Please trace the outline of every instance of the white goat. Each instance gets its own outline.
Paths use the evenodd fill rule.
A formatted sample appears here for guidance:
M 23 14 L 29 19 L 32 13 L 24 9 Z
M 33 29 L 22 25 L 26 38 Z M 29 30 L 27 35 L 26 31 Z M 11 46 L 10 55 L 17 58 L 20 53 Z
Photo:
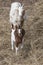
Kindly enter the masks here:
M 19 40 L 22 40 L 23 34 L 22 37 L 17 35 L 19 34 L 20 35 L 20 32 L 22 34 L 21 30 L 22 28 L 17 29 L 19 31 L 15 32 L 18 34 L 15 35 L 14 33 L 16 30 L 16 26 L 18 27 L 21 26 L 24 19 L 24 10 L 25 12 L 23 5 L 20 4 L 22 3 L 16 2 L 15 2 L 11 4 L 10 15 L 10 22 L 12 26 L 11 39 L 12 50 L 13 50 L 13 46 L 14 42 L 18 44 L 17 45 L 19 44 Z M 16 46 L 15 50 L 16 48 L 16 55 L 17 53 L 18 47 Z M 18 42 L 17 40 L 18 37 Z M 19 33 L 17 33 L 17 32 L 18 32 Z
M 22 3 L 16 2 L 15 2 L 11 4 L 10 17 L 10 23 L 15 24 L 13 25 L 17 25 L 20 24 L 24 17 L 24 9 L 23 5 L 20 4 Z

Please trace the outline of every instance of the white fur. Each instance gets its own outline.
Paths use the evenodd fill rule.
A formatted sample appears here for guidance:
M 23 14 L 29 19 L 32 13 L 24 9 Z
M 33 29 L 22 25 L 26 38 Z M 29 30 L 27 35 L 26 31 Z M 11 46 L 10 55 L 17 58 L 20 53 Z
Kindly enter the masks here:
M 20 24 L 21 19 L 22 21 L 21 15 L 22 17 L 22 13 L 24 9 L 22 5 L 20 4 L 22 3 L 16 2 L 15 2 L 11 4 L 10 15 L 10 23 L 16 24 Z M 16 23 L 16 21 L 17 21 L 17 22 Z
M 11 42 L 12 50 L 15 48 L 12 46 L 14 46 L 15 38 L 14 31 L 16 31 L 12 29 L 11 36 Z
M 18 29 L 18 33 L 21 33 L 21 29 Z

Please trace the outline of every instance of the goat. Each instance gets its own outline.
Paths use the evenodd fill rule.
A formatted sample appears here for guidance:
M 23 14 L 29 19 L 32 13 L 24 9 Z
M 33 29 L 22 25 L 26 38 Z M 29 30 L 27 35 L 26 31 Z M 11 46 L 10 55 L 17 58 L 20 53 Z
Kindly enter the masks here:
M 13 47 L 15 42 L 15 50 L 16 50 L 16 55 L 17 55 L 17 51 L 18 51 L 19 44 L 22 44 L 21 46 L 21 48 L 23 48 L 23 44 L 22 44 L 23 37 L 24 37 L 25 31 L 23 28 L 20 28 L 20 27 L 19 28 L 17 26 L 15 26 L 15 30 L 14 30 L 14 27 L 12 27 L 12 32 L 11 32 L 11 45 L 12 45 L 12 51 L 14 47 Z M 13 26 L 13 25 L 12 25 Z
M 10 23 L 16 25 L 21 25 L 22 21 L 23 23 L 25 11 L 24 8 L 24 6 L 20 4 L 22 3 L 17 2 L 15 2 L 11 4 L 10 15 L 9 13 L 10 17 Z

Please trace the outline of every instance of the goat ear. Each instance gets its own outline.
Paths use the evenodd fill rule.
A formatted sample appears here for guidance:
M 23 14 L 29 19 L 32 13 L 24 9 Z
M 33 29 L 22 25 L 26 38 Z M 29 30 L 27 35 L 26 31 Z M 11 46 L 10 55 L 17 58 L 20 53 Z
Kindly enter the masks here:
M 11 23 L 11 28 L 14 29 L 14 25 L 12 24 Z

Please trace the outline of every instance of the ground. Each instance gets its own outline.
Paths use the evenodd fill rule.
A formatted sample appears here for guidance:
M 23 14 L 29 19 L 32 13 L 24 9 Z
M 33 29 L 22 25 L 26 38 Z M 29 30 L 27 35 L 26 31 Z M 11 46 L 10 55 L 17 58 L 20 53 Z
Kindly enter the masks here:
M 23 27 L 25 30 L 25 34 L 23 43 L 24 45 L 23 49 L 19 49 L 19 53 L 16 57 L 15 50 L 15 48 L 12 52 L 11 47 L 11 39 L 10 41 L 11 37 L 10 39 L 11 35 L 11 26 L 9 22 L 9 15 L 10 7 L 0 7 L 0 65 L 43 65 L 43 0 L 40 1 L 40 0 L 39 1 L 32 4 L 31 6 L 30 3 L 28 7 L 26 3 L 25 10 L 26 10 L 25 13 L 25 18 L 26 16 Z

